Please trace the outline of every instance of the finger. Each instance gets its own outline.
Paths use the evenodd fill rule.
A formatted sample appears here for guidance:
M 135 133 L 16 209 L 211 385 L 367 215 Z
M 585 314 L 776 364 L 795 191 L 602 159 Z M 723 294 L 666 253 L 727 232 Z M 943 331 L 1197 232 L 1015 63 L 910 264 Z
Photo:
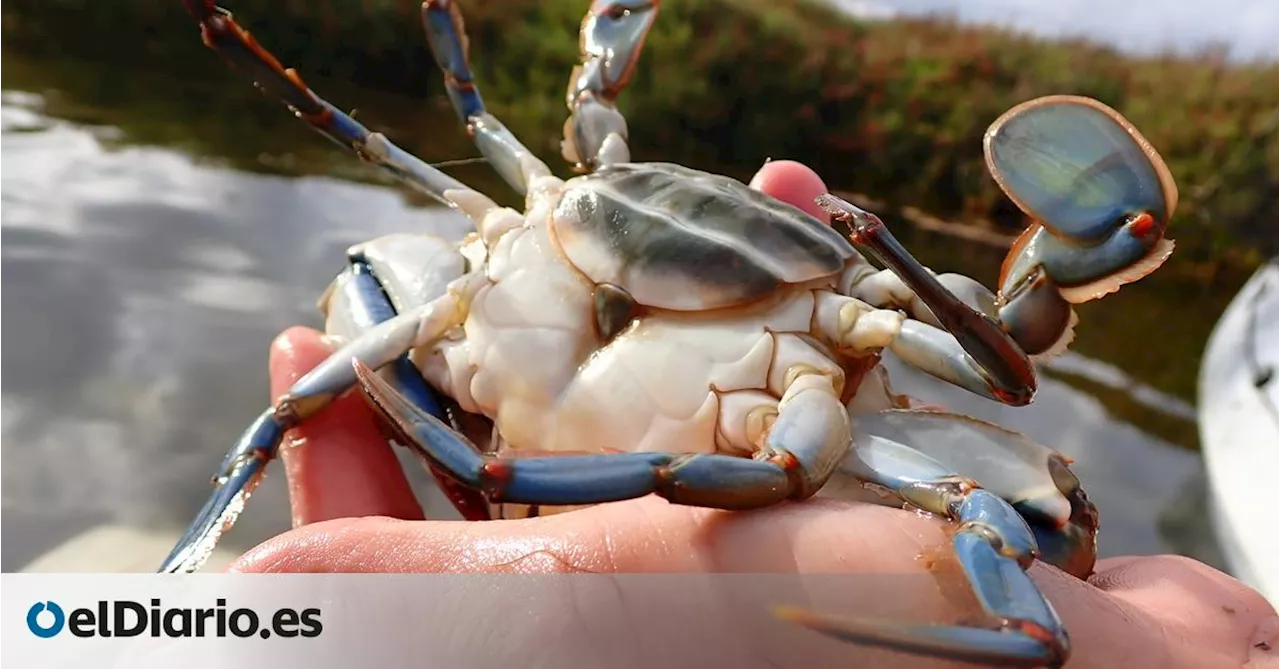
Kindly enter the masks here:
M 421 520 L 423 514 L 394 452 L 378 426 L 374 413 L 357 391 L 339 399 L 287 434 L 281 453 L 288 479 L 294 527 L 332 519 L 372 515 Z M 284 332 L 272 343 L 270 359 L 271 392 L 277 398 L 307 372 L 329 356 L 332 350 L 315 330 L 296 326 Z
M 786 160 L 778 160 L 766 163 L 756 174 L 749 185 L 754 188 L 790 204 L 823 221 L 828 221 L 831 217 L 815 204 L 815 198 L 829 191 L 817 173 L 802 163 Z

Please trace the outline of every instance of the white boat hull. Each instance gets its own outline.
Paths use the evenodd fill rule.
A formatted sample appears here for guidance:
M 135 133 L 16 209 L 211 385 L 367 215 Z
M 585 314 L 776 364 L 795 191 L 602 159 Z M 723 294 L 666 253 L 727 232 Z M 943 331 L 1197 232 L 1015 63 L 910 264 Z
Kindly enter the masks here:
M 1260 269 L 1237 295 L 1214 328 L 1202 364 L 1199 383 L 1199 428 L 1210 488 L 1214 528 L 1234 575 L 1260 592 L 1274 605 L 1280 606 L 1280 536 L 1276 521 L 1276 490 L 1280 480 L 1280 424 L 1277 420 L 1277 357 L 1280 350 L 1280 300 L 1277 265 L 1274 260 Z

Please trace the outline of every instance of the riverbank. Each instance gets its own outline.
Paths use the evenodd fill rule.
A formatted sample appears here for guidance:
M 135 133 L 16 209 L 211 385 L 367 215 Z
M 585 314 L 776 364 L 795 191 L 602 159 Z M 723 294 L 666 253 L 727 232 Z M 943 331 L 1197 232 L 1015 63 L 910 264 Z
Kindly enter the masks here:
M 638 159 L 672 160 L 746 177 L 769 157 L 796 157 L 816 166 L 832 186 L 999 234 L 1015 233 L 1025 222 L 986 174 L 980 140 L 987 125 L 1013 104 L 1047 93 L 1082 93 L 1114 106 L 1132 120 L 1163 154 L 1181 187 L 1181 202 L 1172 234 L 1180 244 L 1172 269 L 1211 279 L 1227 264 L 1248 272 L 1277 248 L 1277 64 L 1232 65 L 1210 54 L 1195 58 L 1136 58 L 1097 45 L 1051 41 L 937 20 L 857 21 L 815 1 L 666 0 L 632 85 L 619 102 L 629 119 Z M 387 0 L 345 0 L 317 5 L 286 0 L 261 0 L 238 8 L 237 18 L 288 65 L 340 106 L 361 108 L 364 120 L 400 139 L 412 134 L 388 121 L 382 109 L 366 100 L 344 98 L 333 80 L 442 105 L 440 76 L 425 46 L 416 3 Z M 577 30 L 586 0 L 506 0 L 465 3 L 473 61 L 487 101 L 531 147 L 556 166 L 567 76 L 577 59 Z M 2 9 L 6 50 L 63 57 L 90 57 L 116 64 L 123 79 L 139 69 L 179 74 L 190 81 L 248 87 L 202 46 L 189 17 L 176 0 L 127 0 L 109 5 L 81 0 L 18 0 Z M 267 117 L 265 102 L 226 110 Z M 433 132 L 432 141 L 456 141 L 461 131 Z M 203 97 L 188 104 L 220 104 Z

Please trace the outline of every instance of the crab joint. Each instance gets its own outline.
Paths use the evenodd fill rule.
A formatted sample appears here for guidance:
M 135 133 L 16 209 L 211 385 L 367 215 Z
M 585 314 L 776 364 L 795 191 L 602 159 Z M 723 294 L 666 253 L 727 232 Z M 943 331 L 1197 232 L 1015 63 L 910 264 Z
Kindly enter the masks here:
M 841 396 L 844 390 L 845 378 L 842 374 L 835 374 L 808 364 L 797 364 L 788 368 L 784 376 L 784 387 L 789 390 L 797 385 L 797 380 L 806 375 L 814 375 L 826 379 L 836 396 Z
M 997 554 L 1016 561 L 1022 569 L 1027 570 L 1039 554 L 1034 535 L 1024 519 L 1007 503 L 993 493 L 980 487 L 976 481 L 957 476 L 930 481 L 921 481 L 904 486 L 899 493 L 907 503 L 929 512 L 943 515 L 958 522 L 960 533 L 972 534 L 988 543 Z
M 875 309 L 859 301 L 849 301 L 840 308 L 838 319 L 838 333 L 844 345 L 857 351 L 869 351 L 887 348 L 897 336 L 902 324 L 906 319 L 906 315 L 895 311 Z

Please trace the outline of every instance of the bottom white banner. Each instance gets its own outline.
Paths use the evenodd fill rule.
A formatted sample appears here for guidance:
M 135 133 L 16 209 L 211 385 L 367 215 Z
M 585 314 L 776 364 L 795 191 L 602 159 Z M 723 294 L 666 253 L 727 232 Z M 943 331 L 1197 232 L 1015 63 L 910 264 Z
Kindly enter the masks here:
M 874 601 L 874 611 L 905 623 L 937 622 L 937 585 L 928 577 L 821 575 L 309 575 L 88 575 L 3 574 L 3 664 L 14 667 L 125 667 L 250 669 L 304 666 L 314 669 L 365 667 L 554 667 L 558 669 L 633 667 L 833 667 L 901 665 L 906 658 L 842 643 L 776 618 L 773 610 L 780 605 L 802 606 L 834 614 L 857 614 Z

